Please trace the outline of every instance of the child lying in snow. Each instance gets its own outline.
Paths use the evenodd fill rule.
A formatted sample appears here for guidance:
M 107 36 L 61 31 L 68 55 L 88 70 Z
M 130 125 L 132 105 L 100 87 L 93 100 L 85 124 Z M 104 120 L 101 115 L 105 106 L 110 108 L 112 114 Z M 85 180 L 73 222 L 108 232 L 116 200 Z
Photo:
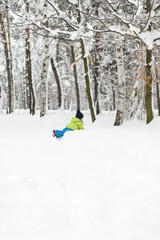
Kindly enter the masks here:
M 83 123 L 82 118 L 83 120 L 83 114 L 79 111 L 81 110 L 77 110 L 76 117 L 73 117 L 70 122 L 70 123 L 66 125 L 66 127 L 62 130 L 53 130 L 53 132 L 52 136 L 58 138 L 63 137 L 63 136 L 65 132 L 70 131 L 84 129 L 83 127 Z

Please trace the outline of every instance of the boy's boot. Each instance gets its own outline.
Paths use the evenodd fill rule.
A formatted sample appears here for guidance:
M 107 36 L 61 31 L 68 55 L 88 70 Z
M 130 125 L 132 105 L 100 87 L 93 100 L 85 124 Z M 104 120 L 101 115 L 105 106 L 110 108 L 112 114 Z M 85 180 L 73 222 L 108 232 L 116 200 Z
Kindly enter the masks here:
M 52 132 L 52 136 L 55 137 L 56 135 L 56 131 L 54 129 Z

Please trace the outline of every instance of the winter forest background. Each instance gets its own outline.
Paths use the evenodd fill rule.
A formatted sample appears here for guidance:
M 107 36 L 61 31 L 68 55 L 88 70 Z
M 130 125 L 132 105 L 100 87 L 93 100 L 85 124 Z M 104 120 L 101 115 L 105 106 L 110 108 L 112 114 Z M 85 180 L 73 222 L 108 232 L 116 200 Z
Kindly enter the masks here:
M 0 150 L 0 239 L 5 240 L 107 240 L 160 240 L 160 234 L 160 150 L 159 145 L 160 117 L 160 99 L 159 95 L 160 81 L 160 0 L 0 0 Z M 63 129 L 75 114 L 78 108 L 84 113 L 84 130 L 67 132 L 61 140 L 52 137 L 52 129 Z
M 55 110 L 60 108 L 73 110 L 77 109 L 86 110 L 90 110 L 92 122 L 94 122 L 98 114 L 103 110 L 112 111 L 116 110 L 116 116 L 114 125 L 121 125 L 124 119 L 129 119 L 135 117 L 145 119 L 147 123 L 151 122 L 154 116 L 154 109 L 158 110 L 160 116 L 160 99 L 159 94 L 160 72 L 160 5 L 159 0 L 72 0 L 0 0 L 0 112 L 3 108 L 7 113 L 11 113 L 18 109 L 30 109 L 30 114 L 34 115 L 37 109 L 40 111 L 40 116 L 44 116 L 48 110 Z

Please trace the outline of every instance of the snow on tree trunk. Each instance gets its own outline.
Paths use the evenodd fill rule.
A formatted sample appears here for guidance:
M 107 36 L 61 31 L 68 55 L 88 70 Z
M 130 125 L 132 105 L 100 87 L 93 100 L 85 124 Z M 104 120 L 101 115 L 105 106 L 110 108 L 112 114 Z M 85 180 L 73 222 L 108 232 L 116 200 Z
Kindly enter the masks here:
M 72 64 L 73 68 L 73 71 L 75 83 L 76 96 L 77 102 L 77 109 L 81 110 L 80 109 L 80 95 L 78 81 L 77 75 L 77 71 L 75 59 L 74 48 L 72 44 L 71 46 L 71 50 L 72 62 L 73 66 Z
M 124 94 L 125 92 L 124 87 L 125 77 L 124 72 L 123 57 L 122 46 L 122 42 L 119 34 L 115 34 L 115 42 L 116 50 L 117 60 L 118 78 L 118 97 L 117 110 L 116 117 L 115 121 L 114 126 L 118 126 L 122 124 L 123 123 L 124 113 Z
M 44 56 L 41 75 L 40 93 L 40 117 L 44 116 L 46 114 L 47 104 L 47 77 L 49 61 L 49 43 L 48 32 L 47 32 L 45 37 L 44 38 Z M 45 1 L 44 8 L 44 14 L 45 24 L 44 22 L 45 28 L 48 28 L 48 20 L 46 20 L 47 14 L 46 15 L 47 9 L 47 4 Z
M 47 41 L 45 45 L 45 49 L 44 53 L 45 57 L 43 61 L 42 71 L 41 76 L 40 95 L 41 96 L 40 101 L 40 115 L 41 117 L 45 115 L 46 114 L 47 102 L 47 96 L 46 92 L 47 88 L 46 89 L 47 81 L 48 66 L 49 58 L 49 54 L 48 41 Z M 48 38 L 46 39 L 48 40 Z

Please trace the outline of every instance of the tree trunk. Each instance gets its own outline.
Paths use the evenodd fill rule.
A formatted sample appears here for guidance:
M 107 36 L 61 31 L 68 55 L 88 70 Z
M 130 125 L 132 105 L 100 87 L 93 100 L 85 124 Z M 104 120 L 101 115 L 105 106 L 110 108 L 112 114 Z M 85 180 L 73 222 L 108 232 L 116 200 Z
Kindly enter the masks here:
M 152 50 L 146 49 L 146 92 L 145 99 L 146 113 L 147 117 L 146 115 L 146 122 L 147 124 L 151 122 L 153 120 L 152 103 L 152 79 L 151 68 L 150 64 L 152 60 Z
M 73 45 L 71 45 L 71 52 L 72 58 L 73 70 L 74 74 L 75 86 L 76 93 L 77 105 L 77 111 L 79 109 L 80 111 L 80 95 L 78 81 L 77 74 L 77 70 L 76 66 L 75 57 Z
M 147 124 L 151 122 L 153 120 L 152 103 L 152 75 L 151 70 L 152 54 L 152 50 L 146 48 L 146 93 L 145 97 L 146 113 L 146 122 Z M 147 0 L 147 13 L 151 12 L 152 8 L 150 0 Z M 151 31 L 151 22 L 148 27 L 148 31 L 152 32 Z
M 158 116 L 160 116 L 160 102 L 159 87 L 159 83 L 158 78 L 159 80 L 158 71 L 158 66 L 157 64 L 155 68 L 157 69 L 155 69 L 156 77 L 156 85 L 157 99 L 158 112 Z M 155 59 L 155 62 L 158 62 L 157 56 Z
M 84 42 L 82 38 L 80 38 L 80 42 L 82 51 L 82 55 L 84 67 L 85 76 L 86 86 L 86 90 L 89 106 L 89 107 L 91 115 L 92 122 L 94 122 L 96 119 L 93 106 L 92 99 L 91 95 L 90 82 L 88 71 L 88 65 L 87 58 L 85 56 L 85 49 Z
M 99 53 L 100 39 L 100 33 L 96 32 L 94 37 L 95 39 L 95 46 L 94 50 L 95 54 L 94 61 L 94 71 L 95 79 L 94 77 L 95 81 L 95 97 L 94 102 L 95 100 L 95 106 L 96 114 L 98 115 L 100 112 L 100 57 Z M 99 13 L 98 8 L 100 3 L 98 1 L 95 5 L 96 9 L 95 13 L 97 18 L 99 17 Z M 99 29 L 98 28 L 96 25 L 95 30 Z
M 112 87 L 113 99 L 113 112 L 116 108 L 115 99 L 115 89 L 116 88 Z
M 86 90 L 89 106 L 92 122 L 94 122 L 96 119 L 94 111 L 92 99 L 91 95 L 90 82 L 88 71 L 88 62 L 86 57 L 85 56 L 85 48 L 84 41 L 81 37 L 80 40 L 81 48 L 82 52 L 82 56 L 84 68 L 85 78 L 86 86 Z M 79 10 L 79 8 L 77 11 L 78 16 L 77 17 L 77 21 L 79 25 L 81 21 L 81 14 Z M 79 5 L 79 0 L 77 5 L 75 5 L 78 9 Z
M 41 98 L 40 101 L 40 117 L 42 117 L 46 114 L 47 104 L 47 91 L 46 93 L 47 86 L 46 88 L 47 82 L 48 67 L 49 63 L 49 46 L 48 41 L 49 43 L 48 35 L 48 31 L 44 39 L 45 46 L 44 47 L 44 56 L 42 70 L 41 77 L 40 94 Z M 47 4 L 45 1 L 44 8 L 44 19 L 48 18 L 47 17 Z M 45 28 L 48 28 L 48 20 L 45 20 L 45 24 L 44 22 Z
M 28 95 L 30 114 L 34 115 L 35 113 L 35 96 L 33 87 L 32 78 L 32 65 L 31 58 L 30 43 L 29 39 L 30 37 L 29 28 L 27 28 L 26 31 L 27 35 L 26 42 L 26 63 L 27 79 L 27 83 L 29 84 L 27 84 L 29 88 L 28 94 L 29 96 Z
M 2 84 L 0 82 L 0 114 L 2 112 L 2 108 L 3 100 L 2 88 Z
M 29 104 L 30 114 L 34 115 L 35 113 L 35 95 L 33 87 L 32 72 L 32 62 L 31 57 L 30 40 L 30 30 L 28 27 L 26 30 L 27 37 L 26 38 L 26 63 L 27 79 L 29 90 Z M 29 12 L 29 3 L 30 2 L 26 1 L 26 10 L 28 14 Z
M 98 77 L 95 77 L 95 105 L 96 115 L 100 114 L 100 83 L 98 79 L 96 78 Z M 97 76 L 97 70 L 94 71 L 95 75 L 96 76 Z
M 123 123 L 124 113 L 124 84 L 125 78 L 124 71 L 123 60 L 122 43 L 120 37 L 120 35 L 116 34 L 116 38 L 115 42 L 116 48 L 117 61 L 118 77 L 118 99 L 117 110 L 116 117 L 115 121 L 114 126 L 118 126 L 122 124 Z
M 13 71 L 12 56 L 11 40 L 10 33 L 10 26 L 9 13 L 8 4 L 8 0 L 6 0 L 6 12 L 7 24 L 8 40 L 9 55 L 10 65 L 10 73 L 11 89 L 11 110 L 13 113 L 14 109 L 14 86 L 13 75 Z
M 0 20 L 2 33 L 2 35 L 4 43 L 4 50 L 5 54 L 6 66 L 7 71 L 8 85 L 8 107 L 9 113 L 12 113 L 13 112 L 12 95 L 11 77 L 11 75 L 10 60 L 9 53 L 8 44 L 7 40 L 5 27 L 4 25 L 2 13 L 0 8 Z M 2 1 L 0 1 L 0 6 L 1 8 L 2 2 Z
M 158 110 L 158 116 L 160 116 L 160 102 L 159 89 L 159 83 L 157 82 L 156 84 L 157 96 Z
M 53 58 L 50 59 L 52 68 L 55 78 L 57 86 L 58 92 L 58 107 L 61 108 L 62 106 L 62 91 L 60 81 L 59 76 L 57 72 L 56 66 L 55 66 Z

